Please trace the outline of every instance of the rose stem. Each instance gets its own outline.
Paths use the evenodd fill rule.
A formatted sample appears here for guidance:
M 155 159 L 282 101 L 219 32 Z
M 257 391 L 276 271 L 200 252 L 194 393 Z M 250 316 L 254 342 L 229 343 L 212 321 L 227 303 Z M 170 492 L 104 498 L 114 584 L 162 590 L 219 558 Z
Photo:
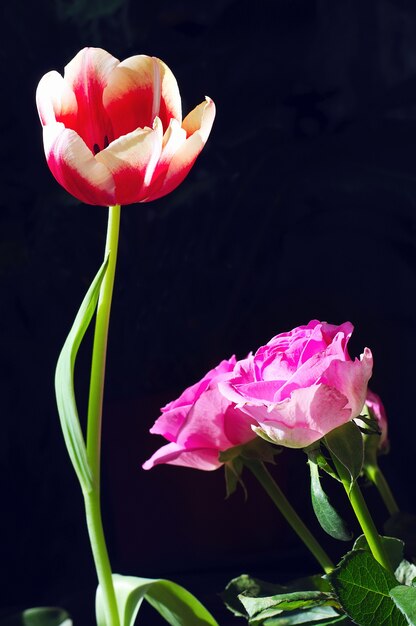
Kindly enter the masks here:
M 268 494 L 283 516 L 307 547 L 326 573 L 330 572 L 334 569 L 334 565 L 329 557 L 309 530 L 294 509 L 270 474 L 263 462 L 256 460 L 248 459 L 244 459 L 244 464 L 254 475 Z
M 87 524 L 92 551 L 99 583 L 102 589 L 105 604 L 106 624 L 110 626 L 119 626 L 120 623 L 110 564 L 103 531 L 100 502 L 100 461 L 102 416 L 107 340 L 117 254 L 120 219 L 120 205 L 109 206 L 107 234 L 104 259 L 109 255 L 108 267 L 101 286 L 97 308 L 95 330 L 93 346 L 88 409 L 87 442 L 87 454 L 92 473 L 94 484 L 93 490 L 89 494 L 85 494 L 85 504 Z
M 376 486 L 391 517 L 399 512 L 399 508 L 387 481 L 384 475 L 378 465 L 378 463 L 371 463 L 364 466 L 364 471 L 368 479 Z
M 343 464 L 339 462 L 335 455 L 331 454 L 331 456 L 340 479 L 343 484 L 355 514 L 365 536 L 369 547 L 375 559 L 387 570 L 391 572 L 392 568 L 387 554 L 382 543 L 381 538 L 374 523 L 357 482 L 354 482 L 352 486 L 349 472 Z

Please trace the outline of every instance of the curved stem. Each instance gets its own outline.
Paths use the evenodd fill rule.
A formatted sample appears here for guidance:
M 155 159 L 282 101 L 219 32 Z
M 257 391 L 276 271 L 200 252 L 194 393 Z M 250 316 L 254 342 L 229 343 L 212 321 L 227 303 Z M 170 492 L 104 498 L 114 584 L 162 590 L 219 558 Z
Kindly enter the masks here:
M 326 573 L 330 572 L 334 569 L 334 565 L 329 557 L 298 515 L 268 471 L 264 464 L 260 461 L 248 459 L 243 459 L 244 464 L 254 475 L 263 487 L 286 520 L 313 555 Z
M 87 441 L 87 454 L 93 477 L 94 485 L 91 493 L 84 494 L 87 523 L 91 546 L 99 583 L 102 588 L 105 604 L 106 626 L 119 626 L 119 617 L 114 589 L 110 564 L 103 531 L 100 502 L 100 467 L 102 411 L 108 330 L 116 264 L 119 233 L 120 215 L 120 205 L 110 206 L 105 251 L 105 258 L 109 255 L 109 263 L 101 287 L 97 308 L 91 370 L 88 410 Z
M 352 488 L 350 474 L 343 464 L 331 453 L 332 458 L 338 474 L 343 484 L 355 514 L 365 536 L 369 547 L 375 559 L 387 570 L 391 572 L 392 568 L 380 536 L 374 523 L 357 482 L 353 483 Z
M 373 464 L 365 465 L 363 469 L 368 479 L 376 486 L 391 517 L 399 512 L 399 508 L 397 503 L 386 479 L 379 467 L 377 463 Z

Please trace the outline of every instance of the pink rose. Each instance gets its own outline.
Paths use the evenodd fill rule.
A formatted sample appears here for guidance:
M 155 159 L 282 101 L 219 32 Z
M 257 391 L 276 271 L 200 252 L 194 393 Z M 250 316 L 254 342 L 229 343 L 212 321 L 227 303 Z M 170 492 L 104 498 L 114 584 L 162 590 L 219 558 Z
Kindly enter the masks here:
M 381 431 L 381 434 L 378 447 L 382 450 L 388 448 L 388 431 L 387 418 L 384 406 L 379 396 L 375 393 L 369 389 L 367 389 L 367 394 L 366 398 L 365 403 L 369 408 L 372 412 L 377 421 Z
M 301 326 L 289 332 L 277 335 L 255 353 L 236 365 L 233 376 L 219 384 L 220 390 L 226 398 L 255 419 L 258 425 L 257 432 L 276 443 L 287 447 L 300 448 L 307 446 L 318 440 L 332 430 L 359 415 L 366 397 L 368 381 L 372 372 L 372 353 L 367 347 L 360 359 L 351 360 L 347 350 L 347 344 L 353 330 L 351 322 L 337 326 L 313 320 L 306 326 Z
M 218 391 L 218 383 L 225 380 L 233 371 L 236 361 L 234 356 L 228 360 L 224 360 L 204 376 L 201 381 L 186 389 L 179 398 L 162 408 L 162 414 L 149 432 L 163 436 L 172 443 L 163 446 L 143 465 L 143 469 L 149 469 L 159 464 L 170 464 L 190 467 L 203 470 L 214 470 L 221 466 L 218 456 L 220 452 L 254 439 L 256 435 L 251 428 L 254 420 L 238 409 Z

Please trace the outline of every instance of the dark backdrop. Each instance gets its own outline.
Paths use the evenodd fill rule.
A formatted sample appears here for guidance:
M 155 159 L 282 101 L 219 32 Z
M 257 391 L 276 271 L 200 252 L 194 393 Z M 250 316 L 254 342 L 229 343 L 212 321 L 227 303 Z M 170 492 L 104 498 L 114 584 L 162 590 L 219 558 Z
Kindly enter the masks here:
M 107 209 L 79 204 L 57 185 L 46 166 L 34 98 L 37 83 L 46 70 L 62 68 L 82 46 L 102 46 L 120 59 L 140 52 L 162 57 L 176 73 L 186 113 L 208 94 L 217 102 L 217 117 L 208 143 L 187 180 L 173 194 L 154 203 L 124 207 L 110 337 L 104 418 L 103 509 L 114 570 L 144 576 L 168 576 L 186 584 L 221 615 L 216 594 L 230 577 L 245 571 L 283 581 L 285 566 L 308 574 L 315 566 L 267 500 L 248 479 L 248 502 L 240 492 L 225 502 L 223 472 L 206 473 L 166 466 L 145 473 L 140 465 L 163 441 L 147 433 L 161 407 L 221 360 L 235 353 L 239 359 L 277 333 L 316 318 L 338 323 L 350 319 L 356 327 L 351 346 L 353 356 L 369 345 L 376 361 L 371 387 L 382 395 L 389 414 L 392 451 L 382 464 L 403 509 L 413 508 L 411 482 L 416 432 L 413 397 L 415 384 L 416 312 L 413 296 L 416 286 L 416 14 L 412 0 L 282 0 L 140 1 L 131 0 L 29 0 L 2 4 L 2 70 L 0 256 L 0 375 L 1 379 L 0 518 L 1 585 L 0 607 L 59 604 L 70 609 L 78 625 L 92 624 L 95 579 L 83 519 L 82 498 L 64 447 L 54 401 L 53 378 L 56 359 L 83 296 L 102 260 Z M 279 456 L 276 475 L 325 545 L 339 555 L 344 547 L 327 540 L 314 521 L 309 501 L 307 470 L 302 452 Z M 90 336 L 79 355 L 76 381 L 81 414 L 85 413 Z M 373 505 L 384 519 L 377 495 L 370 495 Z

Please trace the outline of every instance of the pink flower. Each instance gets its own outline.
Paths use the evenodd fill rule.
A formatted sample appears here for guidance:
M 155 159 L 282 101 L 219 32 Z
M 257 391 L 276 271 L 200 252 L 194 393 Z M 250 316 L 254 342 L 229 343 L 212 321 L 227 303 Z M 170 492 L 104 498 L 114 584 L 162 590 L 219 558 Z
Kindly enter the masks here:
M 372 353 L 367 347 L 360 359 L 351 360 L 347 350 L 347 344 L 354 327 L 349 322 L 336 326 L 314 320 L 289 332 L 278 335 L 245 360 L 237 363 L 233 376 L 219 384 L 220 391 L 232 402 L 257 421 L 256 432 L 278 444 L 294 448 L 300 448 L 310 445 L 332 430 L 359 415 L 365 401 L 368 381 L 372 372 Z
M 248 415 L 239 410 L 218 391 L 218 383 L 226 379 L 233 370 L 236 361 L 234 356 L 228 360 L 223 360 L 218 366 L 211 370 L 197 383 L 185 390 L 179 398 L 162 408 L 162 414 L 149 432 L 164 436 L 170 443 L 162 447 L 143 465 L 143 469 L 149 469 L 160 463 L 185 466 L 205 470 L 216 470 L 221 464 L 218 458 L 219 452 L 252 440 L 257 436 L 250 427 L 254 422 Z
M 176 80 L 170 69 L 160 59 L 143 55 L 133 56 L 122 62 L 100 48 L 84 48 L 66 65 L 63 78 L 57 71 L 51 71 L 44 75 L 37 88 L 36 101 L 43 128 L 44 147 L 49 167 L 56 180 L 70 193 L 83 202 L 96 205 L 128 204 L 153 200 L 169 193 L 183 181 L 207 141 L 215 116 L 215 104 L 208 98 L 198 106 L 182 121 L 181 100 Z
M 379 396 L 375 393 L 369 389 L 367 389 L 367 394 L 366 398 L 365 403 L 369 408 L 372 412 L 377 421 L 381 431 L 381 434 L 378 447 L 382 450 L 388 449 L 388 430 L 387 417 L 384 406 Z

